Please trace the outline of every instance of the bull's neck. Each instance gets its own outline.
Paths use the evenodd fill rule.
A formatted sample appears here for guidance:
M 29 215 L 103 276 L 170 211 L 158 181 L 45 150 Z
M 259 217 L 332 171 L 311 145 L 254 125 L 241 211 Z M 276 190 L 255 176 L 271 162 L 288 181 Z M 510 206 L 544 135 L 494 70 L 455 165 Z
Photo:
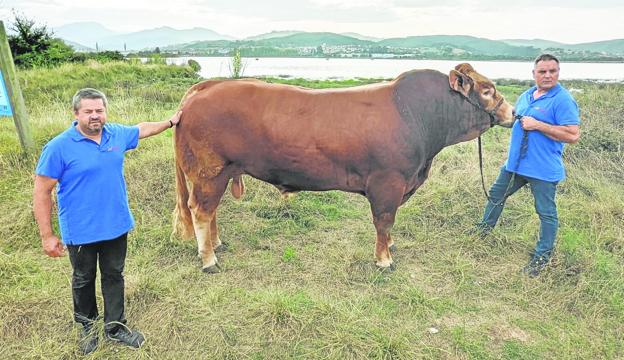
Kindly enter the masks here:
M 460 94 L 453 91 L 449 90 L 449 96 L 442 97 L 446 101 L 440 101 L 435 103 L 435 113 L 442 115 L 435 118 L 435 123 L 426 124 L 427 127 L 437 127 L 438 131 L 433 132 L 430 145 L 430 149 L 438 152 L 447 146 L 474 139 L 490 128 L 490 117 L 484 110 L 479 108 L 475 105 L 475 101 L 470 102 Z M 430 121 L 434 119 L 425 119 L 425 121 Z
M 460 94 L 450 89 L 448 76 L 438 72 L 429 70 L 407 72 L 397 79 L 395 87 L 394 101 L 406 125 L 407 131 L 414 144 L 426 158 L 430 159 L 447 146 L 476 138 L 490 127 L 490 119 L 488 114 L 483 110 L 472 104 Z

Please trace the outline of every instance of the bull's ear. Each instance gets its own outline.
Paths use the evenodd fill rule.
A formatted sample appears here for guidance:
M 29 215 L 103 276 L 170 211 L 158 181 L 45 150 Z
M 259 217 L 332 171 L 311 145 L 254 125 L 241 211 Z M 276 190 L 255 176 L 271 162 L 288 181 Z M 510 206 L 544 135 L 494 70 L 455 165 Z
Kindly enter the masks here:
M 449 84 L 451 88 L 455 91 L 462 93 L 464 96 L 469 97 L 469 92 L 473 85 L 473 80 L 468 76 L 463 74 L 456 70 L 451 70 L 449 74 Z
M 462 64 L 458 64 L 455 68 L 455 70 L 457 70 L 462 73 L 467 74 L 474 71 L 474 68 L 468 63 L 460 63 Z

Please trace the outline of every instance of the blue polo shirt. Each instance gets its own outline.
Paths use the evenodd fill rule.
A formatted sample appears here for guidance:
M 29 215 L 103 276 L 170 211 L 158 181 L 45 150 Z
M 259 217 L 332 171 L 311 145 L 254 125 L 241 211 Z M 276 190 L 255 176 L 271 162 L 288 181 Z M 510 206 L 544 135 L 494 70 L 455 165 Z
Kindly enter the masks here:
M 115 238 L 134 228 L 134 220 L 129 208 L 123 169 L 125 151 L 137 148 L 139 132 L 138 127 L 107 123 L 103 128 L 101 141 L 99 145 L 94 141 L 83 136 L 76 128 L 77 120 L 71 126 L 44 146 L 36 170 L 36 174 L 50 177 L 58 180 L 57 193 L 59 223 L 62 240 L 66 245 L 82 245 Z
M 551 139 L 539 131 L 528 131 L 528 145 L 525 156 L 518 162 L 523 135 L 523 131 L 520 121 L 516 121 L 512 129 L 508 158 L 505 165 L 507 171 L 516 172 L 521 175 L 551 182 L 557 182 L 565 179 L 565 171 L 562 159 L 564 143 Z M 578 104 L 563 86 L 557 84 L 546 93 L 537 99 L 533 99 L 533 94 L 536 89 L 536 85 L 523 93 L 518 99 L 515 106 L 516 113 L 525 116 L 530 116 L 540 121 L 553 125 L 580 125 Z

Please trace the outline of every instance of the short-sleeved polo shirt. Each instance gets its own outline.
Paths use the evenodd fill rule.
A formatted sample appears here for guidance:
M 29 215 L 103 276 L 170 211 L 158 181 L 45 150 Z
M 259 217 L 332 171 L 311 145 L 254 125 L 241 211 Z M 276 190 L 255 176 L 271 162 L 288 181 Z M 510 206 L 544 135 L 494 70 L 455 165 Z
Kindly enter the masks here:
M 78 121 L 74 121 L 71 126 L 44 146 L 36 170 L 36 174 L 58 179 L 57 194 L 59 223 L 62 240 L 66 245 L 82 245 L 115 238 L 131 230 L 134 226 L 134 220 L 129 208 L 124 173 L 124 165 L 125 151 L 137 148 L 139 133 L 138 127 L 107 123 L 103 128 L 100 144 L 83 136 L 76 127 Z
M 565 179 L 565 171 L 562 159 L 564 143 L 550 138 L 539 131 L 528 131 L 528 144 L 525 155 L 521 157 L 521 145 L 524 131 L 519 120 L 515 122 L 512 129 L 508 158 L 505 165 L 507 171 L 515 172 L 521 175 L 551 182 L 557 182 Z M 540 121 L 553 125 L 580 125 L 578 105 L 568 91 L 558 83 L 545 94 L 534 100 L 533 95 L 536 85 L 529 89 L 518 98 L 515 107 L 517 115 L 530 116 Z

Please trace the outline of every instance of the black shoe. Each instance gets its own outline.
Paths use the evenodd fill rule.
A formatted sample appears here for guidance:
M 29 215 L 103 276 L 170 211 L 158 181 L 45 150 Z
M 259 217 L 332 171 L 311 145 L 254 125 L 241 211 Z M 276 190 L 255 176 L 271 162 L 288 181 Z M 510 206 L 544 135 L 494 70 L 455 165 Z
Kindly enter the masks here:
M 542 256 L 537 257 L 533 257 L 528 263 L 522 270 L 523 273 L 530 277 L 537 277 L 546 266 L 548 263 L 549 259 Z
M 79 341 L 79 347 L 80 351 L 83 355 L 87 355 L 93 352 L 97 349 L 98 343 L 98 335 L 95 329 L 85 327 L 82 329 Z
M 114 333 L 105 333 L 108 340 L 119 342 L 125 345 L 129 346 L 133 348 L 140 348 L 143 343 L 144 343 L 145 339 L 142 333 L 138 331 L 134 331 L 124 326 L 120 326 Z
M 493 227 L 487 224 L 483 223 L 477 223 L 468 232 L 469 234 L 478 236 L 481 240 L 483 240 L 488 237 L 488 235 L 492 232 L 493 228 Z

